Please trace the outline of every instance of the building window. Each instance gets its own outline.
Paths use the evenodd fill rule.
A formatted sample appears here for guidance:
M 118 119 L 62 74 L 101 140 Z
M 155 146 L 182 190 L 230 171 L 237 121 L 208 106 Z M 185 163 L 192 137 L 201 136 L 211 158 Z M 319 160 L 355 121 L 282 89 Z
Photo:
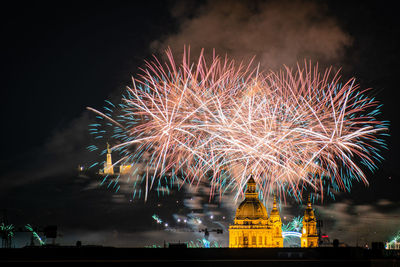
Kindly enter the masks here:
M 253 236 L 252 239 L 252 245 L 256 245 L 256 236 Z
M 259 245 L 262 245 L 262 236 L 259 236 L 259 243 L 258 241 Z

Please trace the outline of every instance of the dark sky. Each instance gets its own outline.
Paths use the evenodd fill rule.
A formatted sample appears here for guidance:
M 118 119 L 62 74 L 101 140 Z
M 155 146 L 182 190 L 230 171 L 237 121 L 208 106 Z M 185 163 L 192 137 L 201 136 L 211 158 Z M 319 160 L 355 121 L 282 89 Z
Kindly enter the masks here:
M 82 4 L 77 2 L 67 2 L 53 3 L 44 1 L 40 3 L 31 3 L 8 5 L 2 12 L 3 51 L 2 62 L 4 67 L 2 71 L 5 81 L 3 87 L 6 98 L 2 105 L 4 117 L 8 125 L 5 138 L 13 137 L 14 142 L 7 142 L 7 156 L 18 154 L 34 146 L 42 146 L 54 130 L 62 128 L 72 120 L 80 115 L 86 106 L 98 106 L 115 91 L 126 86 L 131 76 L 143 62 L 143 58 L 149 57 L 149 43 L 173 27 L 172 20 L 168 16 L 168 5 L 161 3 L 135 4 L 129 5 L 122 3 L 113 4 L 101 1 Z
M 92 117 L 84 108 L 88 106 L 100 109 L 106 99 L 117 99 L 147 58 L 169 46 L 180 53 L 184 43 L 190 43 L 195 51 L 198 47 L 214 48 L 237 59 L 255 55 L 257 60 L 271 68 L 295 62 L 304 56 L 336 68 L 342 67 L 344 78 L 356 77 L 362 88 L 373 88 L 373 93 L 382 104 L 382 119 L 390 121 L 390 136 L 387 140 L 389 149 L 382 153 L 385 159 L 376 173 L 367 175 L 371 186 L 356 184 L 351 192 L 340 195 L 336 201 L 320 206 L 320 215 L 326 219 L 327 231 L 343 239 L 359 225 L 361 232 L 365 234 L 364 242 L 386 239 L 400 229 L 399 220 L 400 211 L 398 155 L 399 148 L 398 89 L 400 25 L 395 7 L 379 1 L 364 2 L 318 1 L 257 1 L 244 4 L 233 1 L 200 2 L 174 1 L 143 1 L 139 3 L 124 1 L 97 1 L 93 2 L 67 1 L 43 2 L 16 2 L 3 4 L 0 18 L 2 31 L 1 51 L 2 99 L 1 103 L 2 135 L 1 141 L 0 208 L 7 209 L 8 221 L 18 226 L 29 223 L 41 226 L 56 224 L 63 230 L 62 243 L 73 243 L 79 238 L 88 243 L 122 246 L 147 245 L 161 240 L 196 239 L 201 235 L 158 231 L 150 216 L 156 212 L 171 221 L 194 211 L 201 219 L 213 214 L 220 217 L 218 222 L 207 222 L 210 228 L 220 223 L 226 226 L 232 216 L 233 204 L 224 206 L 208 202 L 201 193 L 194 194 L 190 189 L 173 193 L 169 197 L 152 198 L 146 203 L 139 201 L 130 202 L 130 198 L 99 186 L 89 178 L 76 177 L 75 167 L 95 157 L 84 149 L 92 142 L 86 128 Z M 283 210 L 294 216 L 301 215 L 302 209 L 288 204 Z M 316 35 L 308 36 L 309 29 L 315 29 Z M 24 246 L 25 237 L 21 236 L 18 241 Z M 223 245 L 227 237 L 226 231 L 225 238 L 218 239 Z M 352 243 L 354 239 L 349 237 L 345 242 Z M 169 209 L 159 208 L 159 203 Z

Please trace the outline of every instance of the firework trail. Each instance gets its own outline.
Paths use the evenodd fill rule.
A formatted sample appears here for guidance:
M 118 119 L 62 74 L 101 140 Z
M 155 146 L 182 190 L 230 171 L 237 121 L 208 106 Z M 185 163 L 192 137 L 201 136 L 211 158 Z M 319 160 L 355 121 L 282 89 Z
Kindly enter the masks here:
M 25 228 L 32 233 L 33 237 L 38 241 L 40 245 L 45 245 L 45 243 L 33 228 L 30 224 L 26 224 L 28 225 L 25 225 Z
M 380 149 L 385 148 L 385 143 L 381 138 L 387 130 L 387 122 L 377 120 L 380 106 L 378 102 L 366 96 L 367 90 L 360 90 L 354 78 L 342 83 L 338 72 L 334 74 L 330 68 L 321 73 L 317 67 L 307 63 L 293 70 L 287 67 L 279 72 L 261 73 L 258 67 L 244 66 L 226 58 L 213 57 L 209 65 L 201 52 L 197 62 L 191 64 L 189 52 L 185 50 L 181 64 L 176 64 L 170 50 L 167 50 L 168 61 L 163 64 L 156 58 L 151 62 L 146 62 L 146 67 L 138 79 L 134 79 L 132 88 L 128 88 L 119 106 L 104 113 L 94 111 L 113 125 L 114 151 L 119 151 L 122 156 L 121 162 L 146 162 L 144 176 L 146 192 L 163 177 L 174 179 L 180 174 L 187 183 L 196 185 L 206 179 L 210 184 L 211 196 L 217 193 L 223 194 L 229 187 L 239 193 L 243 192 L 249 175 L 253 175 L 262 197 L 266 197 L 272 192 L 283 195 L 288 194 L 299 199 L 303 190 L 311 188 L 323 198 L 325 192 L 333 196 L 332 191 L 349 190 L 354 180 L 366 183 L 365 166 L 372 171 L 376 169 L 376 163 L 381 160 Z M 119 115 L 113 115 L 114 109 L 119 109 Z M 102 132 L 98 129 L 94 126 L 94 133 Z

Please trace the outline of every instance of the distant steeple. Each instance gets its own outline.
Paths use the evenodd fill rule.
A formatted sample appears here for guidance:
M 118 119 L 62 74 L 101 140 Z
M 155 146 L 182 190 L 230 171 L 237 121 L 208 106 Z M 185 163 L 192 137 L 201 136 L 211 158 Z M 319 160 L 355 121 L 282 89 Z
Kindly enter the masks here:
M 111 149 L 109 144 L 107 141 L 107 155 L 106 162 L 104 164 L 104 174 L 108 174 L 113 175 L 114 173 L 114 167 L 112 163 Z

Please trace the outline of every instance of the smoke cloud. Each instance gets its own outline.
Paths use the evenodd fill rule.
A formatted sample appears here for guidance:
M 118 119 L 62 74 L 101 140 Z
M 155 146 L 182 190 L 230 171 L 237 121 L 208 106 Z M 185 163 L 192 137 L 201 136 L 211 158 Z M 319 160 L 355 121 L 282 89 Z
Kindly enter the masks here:
M 254 57 L 256 62 L 260 62 L 263 69 L 278 69 L 284 64 L 290 66 L 305 59 L 315 61 L 324 64 L 334 65 L 340 61 L 344 54 L 345 48 L 351 45 L 352 41 L 351 36 L 342 30 L 337 20 L 329 14 L 323 3 L 310 1 L 269 1 L 265 2 L 257 1 L 234 1 L 222 0 L 218 1 L 207 1 L 203 6 L 195 8 L 191 5 L 180 3 L 171 10 L 171 14 L 182 23 L 176 33 L 167 35 L 151 44 L 152 50 L 161 53 L 170 46 L 174 53 L 180 54 L 185 46 L 190 46 L 192 55 L 198 55 L 201 49 L 205 49 L 206 54 L 211 55 L 214 48 L 217 54 L 245 62 Z

